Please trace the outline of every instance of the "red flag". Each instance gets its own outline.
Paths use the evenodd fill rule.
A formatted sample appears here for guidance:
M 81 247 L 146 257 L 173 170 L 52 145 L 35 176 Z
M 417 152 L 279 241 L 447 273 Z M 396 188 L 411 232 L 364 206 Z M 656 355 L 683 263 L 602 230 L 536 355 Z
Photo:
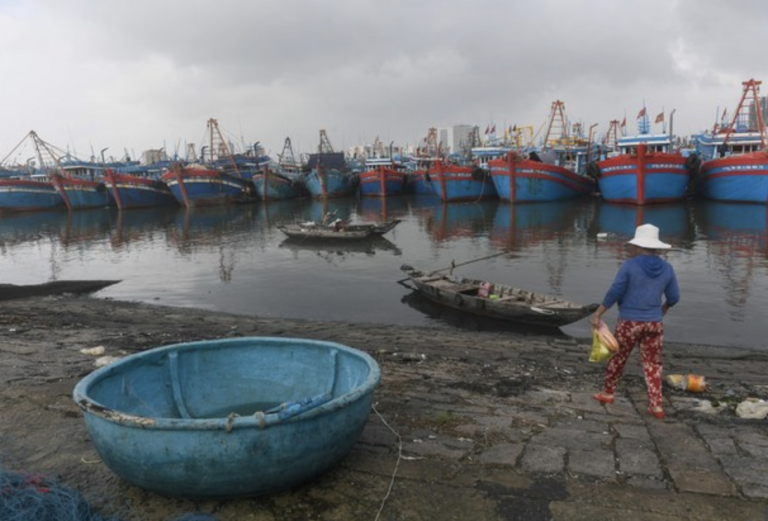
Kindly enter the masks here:
M 492 135 L 494 132 L 495 134 L 496 129 L 495 124 L 494 124 L 491 130 Z
M 644 117 L 646 113 L 646 111 L 645 106 L 638 114 L 636 119 L 638 119 Z
M 485 130 L 485 131 L 486 136 L 489 132 L 489 127 L 487 126 Z
M 626 127 L 626 118 L 625 116 L 621 123 L 620 127 L 622 128 Z
M 659 114 L 658 114 L 655 120 L 655 123 L 662 123 L 664 120 L 664 114 L 663 112 Z
M 724 120 L 726 118 L 726 114 L 727 108 L 724 108 L 723 114 L 721 118 L 721 120 Z

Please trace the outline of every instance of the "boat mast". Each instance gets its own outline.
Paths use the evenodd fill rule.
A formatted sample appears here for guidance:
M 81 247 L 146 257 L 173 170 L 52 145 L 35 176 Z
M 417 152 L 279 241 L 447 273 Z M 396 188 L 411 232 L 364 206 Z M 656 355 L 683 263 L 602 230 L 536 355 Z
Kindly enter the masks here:
M 318 151 L 320 154 L 327 153 L 334 153 L 334 150 L 327 136 L 325 129 L 320 129 L 320 142 L 318 147 Z
M 214 157 L 214 150 L 218 158 L 225 157 L 229 159 L 237 176 L 242 177 L 242 175 L 237 164 L 226 143 L 219 129 L 217 119 L 210 118 L 207 123 L 210 139 L 210 151 L 211 163 L 213 163 Z
M 552 103 L 548 127 L 543 142 L 543 147 L 554 145 L 564 141 L 567 136 L 567 131 L 564 113 L 564 102 L 557 100 Z
M 621 123 L 617 120 L 611 120 L 609 124 L 609 128 L 603 139 L 602 144 L 606 149 L 615 150 L 618 146 L 619 124 Z
M 759 87 L 762 82 L 758 80 L 751 79 L 742 83 L 743 87 L 743 93 L 729 126 L 723 139 L 723 146 L 727 143 L 730 136 L 734 131 L 737 121 L 745 125 L 746 129 L 755 130 L 750 128 L 750 122 L 753 110 L 757 129 L 760 134 L 761 148 L 765 148 L 766 144 L 766 129 L 760 104 Z

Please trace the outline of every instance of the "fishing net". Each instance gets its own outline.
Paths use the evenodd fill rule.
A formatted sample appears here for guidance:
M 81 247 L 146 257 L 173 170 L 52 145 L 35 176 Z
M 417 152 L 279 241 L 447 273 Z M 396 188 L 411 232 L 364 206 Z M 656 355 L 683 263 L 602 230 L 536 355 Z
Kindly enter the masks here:
M 105 517 L 94 511 L 81 495 L 77 492 L 59 484 L 50 478 L 35 474 L 11 472 L 0 467 L 0 518 L 4 521 L 121 521 L 113 517 Z
M 96 512 L 78 492 L 62 485 L 50 478 L 42 475 L 7 471 L 0 465 L 0 521 L 123 521 L 117 517 L 105 516 Z M 183 514 L 175 521 L 217 521 L 216 517 L 205 512 Z

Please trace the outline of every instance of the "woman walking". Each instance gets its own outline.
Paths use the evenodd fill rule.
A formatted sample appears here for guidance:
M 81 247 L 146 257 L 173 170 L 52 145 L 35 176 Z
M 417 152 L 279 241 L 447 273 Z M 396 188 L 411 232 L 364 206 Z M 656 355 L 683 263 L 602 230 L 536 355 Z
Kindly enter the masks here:
M 635 237 L 627 243 L 637 249 L 636 255 L 622 264 L 602 303 L 590 318 L 591 325 L 597 328 L 603 314 L 618 302 L 619 316 L 616 324 L 615 335 L 619 344 L 619 351 L 613 355 L 607 364 L 603 390 L 592 397 L 603 403 L 613 403 L 614 395 L 628 358 L 635 345 L 639 346 L 649 401 L 648 413 L 659 419 L 663 419 L 661 380 L 662 366 L 663 325 L 662 320 L 667 311 L 679 301 L 680 293 L 675 271 L 671 265 L 656 254 L 658 250 L 670 249 L 670 245 L 659 240 L 659 229 L 649 223 L 636 227 Z

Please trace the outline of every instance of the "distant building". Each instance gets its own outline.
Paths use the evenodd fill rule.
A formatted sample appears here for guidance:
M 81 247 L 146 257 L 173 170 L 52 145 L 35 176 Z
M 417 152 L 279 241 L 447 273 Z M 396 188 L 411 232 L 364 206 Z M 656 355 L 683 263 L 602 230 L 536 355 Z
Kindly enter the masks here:
M 474 125 L 461 124 L 446 128 L 439 129 L 438 134 L 438 140 L 441 145 L 443 150 L 448 153 L 457 153 L 464 154 L 468 152 L 472 145 L 472 136 Z
M 143 152 L 141 159 L 141 163 L 145 165 L 149 165 L 163 161 L 168 159 L 165 153 L 164 149 L 151 149 Z

